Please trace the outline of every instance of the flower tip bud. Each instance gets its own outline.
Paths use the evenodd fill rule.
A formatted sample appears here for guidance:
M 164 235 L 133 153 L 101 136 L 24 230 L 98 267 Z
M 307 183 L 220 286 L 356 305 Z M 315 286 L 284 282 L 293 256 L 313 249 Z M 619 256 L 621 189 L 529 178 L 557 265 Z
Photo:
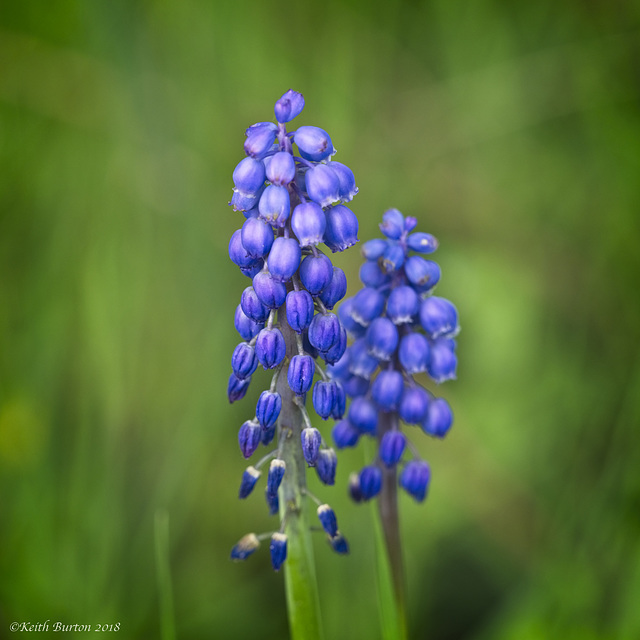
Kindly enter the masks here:
M 287 555 L 287 536 L 283 533 L 276 532 L 272 535 L 270 545 L 271 562 L 274 570 L 278 571 L 286 559 Z
M 239 540 L 237 544 L 232 548 L 230 556 L 232 560 L 241 561 L 239 560 L 244 560 L 256 551 L 260 547 L 260 542 L 254 533 L 249 533 Z
M 347 541 L 342 534 L 338 532 L 334 537 L 329 536 L 329 542 L 333 550 L 338 554 L 345 555 L 349 553 L 349 546 Z
M 274 109 L 276 120 L 280 123 L 286 123 L 292 120 L 302 112 L 305 104 L 304 98 L 302 94 L 291 89 L 289 89 L 276 101 Z
M 321 524 L 326 533 L 332 538 L 336 536 L 338 532 L 337 520 L 333 509 L 327 504 L 322 504 L 317 509 L 317 514 Z
M 251 493 L 261 474 L 262 473 L 252 466 L 250 466 L 245 470 L 243 474 L 239 491 L 239 498 L 242 499 L 246 498 Z

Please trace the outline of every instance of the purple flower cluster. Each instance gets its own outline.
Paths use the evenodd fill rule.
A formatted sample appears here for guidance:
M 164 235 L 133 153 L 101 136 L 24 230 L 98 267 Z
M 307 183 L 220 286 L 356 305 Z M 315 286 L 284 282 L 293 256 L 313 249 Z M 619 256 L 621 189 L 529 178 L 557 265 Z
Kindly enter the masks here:
M 347 166 L 331 159 L 335 152 L 330 136 L 316 126 L 303 126 L 288 132 L 286 124 L 299 115 L 304 107 L 303 95 L 290 89 L 274 104 L 277 123 L 261 122 L 247 128 L 244 146 L 246 157 L 238 163 L 233 173 L 234 188 L 230 205 L 244 214 L 245 220 L 241 228 L 234 232 L 229 243 L 229 257 L 252 282 L 243 292 L 235 314 L 235 327 L 243 340 L 233 351 L 228 389 L 229 401 L 233 402 L 244 397 L 257 366 L 274 372 L 270 388 L 261 393 L 256 406 L 255 417 L 241 425 L 238 436 L 241 453 L 248 460 L 261 445 L 268 446 L 275 437 L 283 399 L 277 389 L 278 375 L 286 373 L 288 386 L 298 398 L 306 426 L 302 432 L 300 445 L 307 464 L 314 467 L 322 483 L 334 484 L 336 457 L 334 450 L 326 446 L 319 431 L 312 427 L 304 406 L 305 394 L 311 390 L 314 409 L 323 419 L 344 417 L 346 398 L 344 390 L 337 380 L 329 379 L 315 362 L 318 356 L 328 364 L 335 364 L 344 355 L 347 345 L 347 333 L 332 310 L 347 292 L 346 276 L 319 247 L 322 243 L 332 252 L 342 251 L 357 242 L 358 220 L 346 205 L 358 191 L 353 174 Z M 278 488 L 285 472 L 285 463 L 277 450 L 244 472 L 239 495 L 243 499 L 251 493 L 260 475 L 259 466 L 274 455 L 267 481 L 266 498 L 271 514 L 278 512 Z M 286 545 L 279 536 L 272 544 L 273 568 L 279 568 L 286 556 Z M 285 324 L 295 332 L 296 347 L 288 346 L 281 330 Z M 332 546 L 340 551 L 343 539 L 335 532 L 329 535 Z M 246 557 L 246 551 L 233 549 L 232 557 Z M 258 547 L 252 537 L 249 554 Z M 316 372 L 322 378 L 313 383 Z
M 420 254 L 431 254 L 437 247 L 437 241 L 431 234 L 415 232 L 416 218 L 405 217 L 397 210 L 391 209 L 384 214 L 380 228 L 385 237 L 366 242 L 361 249 L 366 262 L 361 266 L 360 277 L 365 286 L 355 296 L 344 301 L 339 310 L 340 320 L 354 340 L 340 360 L 328 369 L 329 375 L 342 383 L 348 396 L 352 398 L 346 418 L 334 425 L 333 438 L 338 448 L 355 446 L 362 435 L 376 436 L 379 443 L 376 460 L 350 478 L 350 494 L 357 501 L 368 500 L 380 493 L 384 468 L 391 469 L 402 463 L 399 479 L 400 486 L 419 502 L 426 497 L 430 476 L 429 464 L 420 459 L 399 423 L 417 426 L 428 435 L 443 438 L 451 427 L 453 416 L 446 399 L 434 397 L 415 377 L 424 373 L 437 384 L 455 378 L 457 362 L 455 337 L 459 331 L 457 310 L 451 302 L 432 293 L 440 278 L 440 267 Z

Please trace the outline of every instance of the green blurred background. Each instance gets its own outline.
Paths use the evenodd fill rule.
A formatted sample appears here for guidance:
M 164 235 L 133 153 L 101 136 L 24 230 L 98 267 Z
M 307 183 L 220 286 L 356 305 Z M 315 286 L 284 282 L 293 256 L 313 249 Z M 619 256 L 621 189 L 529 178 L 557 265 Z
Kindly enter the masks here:
M 314 124 L 329 130 L 341 160 L 355 172 L 360 191 L 353 203 L 364 240 L 375 235 L 382 211 L 395 205 L 439 238 L 443 280 L 437 292 L 457 302 L 462 318 L 458 379 L 440 390 L 454 405 L 457 424 L 444 442 L 415 438 L 434 473 L 430 499 L 420 506 L 403 497 L 401 506 L 413 637 L 442 640 L 627 639 L 640 638 L 640 333 L 639 258 L 640 98 L 640 13 L 636 2 L 593 0 L 554 2 L 349 0 L 318 3 L 62 0 L 0 4 L 0 638 L 6 638 L 10 622 L 121 623 L 120 638 L 160 638 L 160 615 L 153 521 L 166 517 L 178 638 L 270 639 L 287 637 L 282 575 L 272 573 L 265 550 L 243 565 L 229 563 L 228 550 L 244 532 L 271 530 L 260 493 L 241 503 L 235 498 L 244 463 L 237 448 L 237 427 L 249 416 L 265 376 L 257 376 L 245 401 L 229 406 L 225 387 L 236 337 L 232 315 L 246 281 L 226 257 L 227 240 L 244 219 L 227 206 L 246 125 L 273 118 L 272 103 L 290 86 L 304 93 L 308 105 L 295 124 Z M 327 639 L 378 638 L 370 509 L 349 505 L 344 487 L 349 472 L 365 462 L 360 448 L 340 457 L 337 487 L 317 489 L 334 507 L 353 551 L 347 559 L 331 554 L 320 535 L 315 547 Z M 336 256 L 356 291 L 359 251 Z

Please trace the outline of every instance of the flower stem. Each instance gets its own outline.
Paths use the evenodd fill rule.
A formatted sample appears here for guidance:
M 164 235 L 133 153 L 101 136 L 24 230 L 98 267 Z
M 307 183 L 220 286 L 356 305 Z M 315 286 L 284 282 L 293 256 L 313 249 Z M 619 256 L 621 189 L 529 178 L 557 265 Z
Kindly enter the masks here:
M 306 466 L 301 446 L 301 432 L 304 424 L 301 410 L 295 403 L 295 396 L 289 387 L 286 374 L 278 378 L 277 389 L 282 399 L 282 406 L 279 418 L 280 454 L 286 465 L 286 470 L 280 489 L 280 515 L 284 522 L 288 548 L 287 559 L 284 565 L 287 606 L 291 640 L 319 640 L 323 638 L 312 544 L 310 534 L 306 488 Z M 286 343 L 287 355 L 289 359 L 298 353 L 296 335 L 284 319 L 281 323 L 281 330 Z M 278 317 L 285 318 L 282 310 Z

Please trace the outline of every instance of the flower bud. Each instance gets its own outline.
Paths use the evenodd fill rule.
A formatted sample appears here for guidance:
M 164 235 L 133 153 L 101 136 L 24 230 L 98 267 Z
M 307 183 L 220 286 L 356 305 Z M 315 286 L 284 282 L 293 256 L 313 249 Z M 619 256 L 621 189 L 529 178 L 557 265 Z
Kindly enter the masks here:
M 360 338 L 353 343 L 349 351 L 350 364 L 349 365 L 349 372 L 368 381 L 378 366 L 378 360 L 369 353 L 366 339 Z M 346 391 L 351 395 L 351 391 Z
M 363 497 L 362 492 L 360 486 L 360 478 L 359 474 L 355 473 L 351 473 L 349 477 L 348 487 L 348 491 L 349 495 L 354 502 L 358 503 L 363 501 Z
M 228 204 L 233 207 L 235 211 L 240 211 L 247 212 L 252 210 L 258 206 L 261 197 L 264 191 L 264 187 L 262 187 L 256 192 L 245 193 L 237 190 L 234 190 L 231 200 Z
M 298 128 L 293 137 L 294 142 L 298 147 L 300 154 L 304 159 L 315 162 L 319 162 L 333 154 L 335 150 L 328 134 L 323 130 L 314 126 L 303 126 Z
M 407 244 L 410 249 L 419 253 L 428 254 L 434 252 L 438 246 L 438 241 L 433 235 L 421 232 L 415 232 L 417 233 L 410 234 L 407 239 Z
M 267 265 L 270 273 L 273 279 L 284 282 L 288 281 L 296 272 L 300 264 L 301 254 L 300 246 L 295 238 L 277 237 L 267 259 Z
M 352 447 L 356 445 L 360 437 L 360 433 L 357 428 L 352 425 L 348 420 L 342 420 L 333 427 L 332 436 L 337 448 L 342 449 L 348 447 Z
M 348 332 L 352 336 L 355 338 L 361 337 L 365 332 L 365 328 L 354 319 L 352 315 L 353 309 L 353 298 L 347 298 L 340 306 L 338 310 L 338 315 L 342 325 Z
M 430 351 L 429 344 L 426 338 L 420 333 L 411 332 L 401 338 L 398 356 L 400 363 L 407 373 L 411 374 L 415 374 L 427 371 L 428 364 L 430 360 Z
M 368 392 L 370 385 L 370 381 L 357 375 L 353 375 L 344 381 L 344 388 L 347 395 L 351 397 L 359 397 L 364 395 Z
M 251 457 L 260 444 L 261 432 L 260 424 L 252 420 L 244 422 L 238 433 L 238 440 L 243 457 L 247 459 Z
M 269 252 L 274 242 L 274 233 L 271 225 L 257 218 L 248 218 L 244 223 L 241 232 L 242 245 L 248 255 L 255 259 L 265 257 Z
M 378 413 L 374 404 L 368 399 L 361 397 L 357 397 L 352 401 L 348 411 L 348 417 L 349 421 L 360 433 L 375 434 L 378 422 Z
M 253 288 L 257 297 L 263 305 L 269 309 L 278 309 L 285 301 L 287 293 L 285 284 L 276 280 L 266 271 L 262 271 L 253 278 Z
M 282 400 L 279 393 L 265 390 L 261 394 L 256 405 L 256 418 L 263 430 L 269 429 L 275 425 L 281 410 Z
M 287 374 L 289 387 L 299 396 L 307 392 L 311 387 L 315 370 L 315 363 L 312 357 L 305 355 L 296 355 L 291 358 Z
M 382 257 L 389 244 L 387 240 L 377 238 L 368 241 L 363 244 L 361 248 L 361 252 L 364 258 L 368 261 L 377 261 L 381 257 Z
M 255 194 L 263 186 L 265 179 L 265 167 L 262 161 L 256 159 L 251 157 L 246 157 L 238 163 L 233 173 L 233 181 L 237 190 L 245 194 Z
M 237 345 L 232 355 L 231 363 L 233 372 L 239 379 L 243 380 L 250 377 L 256 370 L 258 362 L 254 348 L 245 342 L 243 342 Z
M 296 171 L 295 163 L 292 155 L 286 151 L 280 151 L 272 155 L 266 169 L 266 178 L 273 184 L 281 186 L 285 186 L 294 180 Z
M 276 131 L 268 126 L 255 126 L 246 131 L 250 132 L 244 143 L 244 149 L 246 154 L 256 159 L 260 160 L 270 151 L 275 140 Z
M 349 553 L 349 546 L 347 541 L 342 534 L 338 532 L 336 536 L 328 538 L 330 544 L 333 550 L 337 553 L 343 555 Z
M 331 412 L 331 417 L 336 420 L 342 419 L 346 409 L 346 395 L 343 387 L 338 381 L 334 381 L 335 394 L 334 403 Z
M 240 268 L 240 270 L 244 276 L 248 277 L 252 280 L 264 267 L 264 259 L 258 259 L 253 264 L 246 268 Z
M 309 255 L 304 258 L 300 266 L 300 279 L 304 287 L 308 290 L 311 295 L 318 295 L 323 289 L 329 285 L 333 276 L 333 266 L 329 258 L 321 253 L 316 256 Z
M 351 315 L 358 323 L 365 327 L 369 325 L 376 317 L 380 316 L 383 311 L 385 303 L 385 296 L 377 290 L 370 287 L 365 287 L 356 294 L 353 299 L 353 305 Z
M 388 431 L 383 436 L 380 442 L 379 453 L 380 460 L 388 467 L 390 468 L 396 465 L 402 457 L 406 444 L 406 439 L 404 435 L 401 431 Z
M 273 494 L 277 494 L 280 485 L 286 470 L 286 463 L 280 459 L 275 459 L 271 462 L 267 479 L 267 493 Z
M 301 247 L 310 246 L 315 246 L 322 243 L 326 226 L 326 216 L 318 203 L 309 201 L 296 206 L 293 211 L 291 221 L 291 227 L 299 242 Z
M 229 378 L 227 391 L 229 402 L 232 403 L 243 398 L 249 386 L 251 378 L 247 378 L 243 380 L 239 379 L 233 372 Z
M 437 398 L 430 402 L 425 420 L 422 425 L 423 430 L 427 433 L 436 437 L 443 438 L 449 430 L 453 422 L 453 415 L 450 407 L 446 400 L 442 398 Z
M 322 504 L 317 509 L 317 514 L 323 529 L 328 535 L 332 537 L 336 536 L 338 532 L 337 519 L 334 510 L 327 504 Z
M 400 269 L 403 265 L 405 261 L 405 251 L 398 243 L 389 243 L 384 253 L 381 263 L 381 268 L 385 273 L 390 274 Z
M 400 418 L 408 424 L 421 424 L 424 420 L 426 416 L 429 403 L 429 394 L 421 387 L 417 386 L 405 389 L 400 403 L 399 412 Z
M 456 343 L 453 339 L 441 338 L 432 342 L 430 348 L 427 369 L 430 377 L 437 383 L 441 383 L 456 378 L 457 358 L 455 352 Z
M 330 448 L 319 450 L 316 465 L 316 472 L 321 482 L 326 485 L 333 485 L 335 482 L 335 477 L 337 465 L 337 457 L 335 451 Z
M 350 168 L 340 162 L 332 161 L 329 165 L 337 176 L 339 180 L 339 197 L 342 202 L 348 202 L 352 200 L 354 196 L 358 193 L 358 189 L 355 184 L 355 178 L 353 173 Z
M 273 440 L 275 436 L 276 428 L 275 423 L 273 426 L 266 428 L 262 428 L 261 437 L 261 442 L 264 446 L 268 446 Z
M 290 200 L 289 193 L 286 187 L 275 185 L 269 185 L 264 191 L 260 198 L 258 206 L 260 219 L 275 226 L 283 227 L 289 217 L 290 209 Z
M 245 130 L 245 135 L 248 137 L 260 132 L 264 129 L 266 129 L 276 134 L 278 127 L 272 122 L 259 122 L 252 125 Z
M 459 332 L 458 315 L 456 308 L 449 300 L 440 297 L 432 296 L 422 301 L 420 308 L 420 323 L 428 335 L 433 339 L 454 337 Z
M 253 287 L 252 286 L 245 288 L 241 296 L 241 301 L 240 305 L 243 312 L 247 317 L 257 323 L 264 323 L 269 314 L 269 309 L 265 307 L 258 297 Z
M 367 329 L 365 338 L 369 354 L 375 358 L 382 360 L 389 360 L 396 350 L 399 340 L 398 330 L 392 321 L 385 317 L 378 317 L 373 320 Z
M 386 284 L 390 281 L 390 276 L 383 271 L 377 262 L 373 261 L 367 261 L 362 264 L 359 271 L 359 276 L 362 283 L 367 287 L 378 288 Z
M 410 233 L 416 227 L 418 222 L 416 217 L 408 216 L 405 219 L 404 226 L 404 230 L 408 233 Z
M 309 341 L 317 350 L 322 352 L 327 351 L 339 340 L 341 327 L 338 317 L 332 313 L 318 313 L 313 318 L 308 329 L 308 337 Z
M 302 112 L 305 102 L 302 94 L 291 89 L 286 92 L 276 101 L 274 109 L 276 120 L 280 123 L 287 123 L 293 119 Z
M 286 301 L 286 315 L 289 326 L 295 331 L 300 333 L 309 326 L 314 314 L 314 305 L 313 300 L 308 291 L 304 290 L 292 291 L 287 294 Z
M 331 309 L 345 296 L 347 289 L 347 281 L 344 272 L 341 268 L 333 266 L 333 275 L 329 284 L 320 292 L 319 297 L 327 309 Z
M 301 444 L 304 457 L 309 466 L 314 466 L 317 460 L 321 442 L 321 434 L 317 429 L 310 427 L 305 427 L 301 433 Z
M 265 498 L 269 511 L 269 515 L 274 515 L 278 514 L 279 508 L 279 504 L 278 493 L 271 493 L 267 490 L 265 490 Z
M 343 205 L 337 205 L 329 208 L 326 212 L 326 216 L 327 222 L 324 237 L 324 242 L 334 253 L 343 251 L 358 242 L 358 221 L 356 216 L 350 209 Z
M 283 533 L 276 532 L 272 535 L 270 545 L 271 562 L 274 570 L 278 571 L 281 567 L 287 556 L 287 536 Z
M 359 483 L 362 499 L 366 501 L 373 498 L 380 492 L 382 484 L 382 471 L 376 466 L 370 465 L 372 466 L 366 466 L 360 471 L 359 478 Z
M 426 462 L 419 460 L 414 460 L 406 464 L 399 477 L 399 484 L 405 491 L 419 502 L 421 502 L 425 499 L 430 479 L 430 470 L 429 466 Z
M 261 472 L 255 469 L 252 465 L 245 470 L 243 474 L 239 491 L 239 498 L 242 499 L 246 498 L 251 493 L 261 474 Z
M 241 240 L 241 230 L 237 230 L 232 235 L 229 243 L 228 250 L 229 256 L 233 263 L 242 269 L 250 268 L 254 266 L 257 262 L 256 258 L 248 253 Z
M 240 303 L 236 309 L 234 320 L 234 325 L 239 334 L 245 341 L 249 341 L 259 333 L 259 332 L 264 326 L 264 322 L 255 322 L 245 314 Z
M 387 237 L 394 240 L 398 240 L 404 231 L 404 218 L 400 211 L 396 209 L 390 209 L 383 214 L 383 221 L 379 226 L 382 233 Z
M 441 273 L 439 265 L 433 261 L 424 259 L 419 256 L 412 256 L 407 259 L 405 266 L 405 273 L 409 281 L 421 292 L 425 292 L 434 288 L 439 281 Z
M 386 370 L 380 372 L 372 384 L 371 389 L 371 397 L 380 410 L 387 412 L 397 410 L 401 400 L 404 389 L 404 381 L 401 373 L 394 370 Z
M 255 352 L 258 360 L 265 370 L 274 368 L 280 364 L 284 359 L 286 354 L 286 346 L 284 338 L 281 332 L 278 328 L 265 328 L 258 334 L 255 347 Z
M 260 546 L 260 542 L 255 534 L 251 533 L 246 535 L 232 548 L 230 556 L 232 560 L 244 560 L 257 550 Z
M 420 306 L 420 301 L 418 295 L 411 286 L 400 286 L 393 289 L 389 295 L 386 314 L 396 325 L 405 324 L 411 324 L 418 313 Z
M 312 398 L 315 411 L 324 421 L 330 417 L 336 398 L 336 383 L 332 382 L 317 381 L 313 387 L 313 394 Z
M 308 169 L 305 175 L 305 184 L 309 199 L 316 203 L 323 208 L 327 207 L 339 199 L 339 181 L 338 177 L 328 165 L 323 164 L 319 164 Z

